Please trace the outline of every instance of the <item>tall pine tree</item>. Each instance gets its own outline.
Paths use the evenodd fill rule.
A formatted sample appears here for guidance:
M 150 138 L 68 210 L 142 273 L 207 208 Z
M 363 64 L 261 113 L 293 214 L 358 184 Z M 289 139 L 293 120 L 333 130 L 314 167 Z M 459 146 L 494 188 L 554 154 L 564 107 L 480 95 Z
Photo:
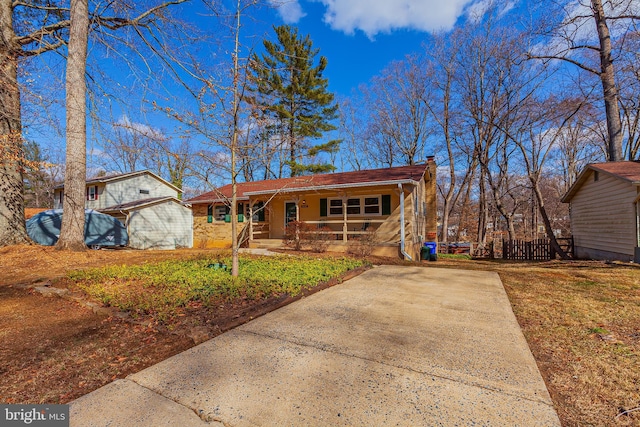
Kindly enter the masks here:
M 315 64 L 319 49 L 314 49 L 309 36 L 300 36 L 297 29 L 287 25 L 274 27 L 278 42 L 264 41 L 265 54 L 260 55 L 254 54 L 250 63 L 249 75 L 252 83 L 251 92 L 245 99 L 260 112 L 266 123 L 262 140 L 272 144 L 275 139 L 281 144 L 291 176 L 332 171 L 336 168 L 331 164 L 313 162 L 320 152 L 335 152 L 338 148 L 340 141 L 334 140 L 321 144 L 313 145 L 312 140 L 322 137 L 324 133 L 337 128 L 330 122 L 337 117 L 337 105 L 334 101 L 334 95 L 327 90 L 328 80 L 322 76 L 327 64 L 327 59 L 322 55 Z

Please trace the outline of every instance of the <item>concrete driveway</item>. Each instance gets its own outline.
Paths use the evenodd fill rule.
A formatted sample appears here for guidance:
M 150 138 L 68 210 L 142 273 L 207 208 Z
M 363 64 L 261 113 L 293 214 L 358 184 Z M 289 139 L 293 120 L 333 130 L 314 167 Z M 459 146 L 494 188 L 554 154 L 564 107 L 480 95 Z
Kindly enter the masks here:
M 175 426 L 223 425 L 228 426 L 470 426 L 560 426 L 559 421 L 542 378 L 514 316 L 499 277 L 494 273 L 433 268 L 385 266 L 375 268 L 343 284 L 320 292 L 262 317 L 138 373 L 117 381 L 71 403 L 71 426 Z

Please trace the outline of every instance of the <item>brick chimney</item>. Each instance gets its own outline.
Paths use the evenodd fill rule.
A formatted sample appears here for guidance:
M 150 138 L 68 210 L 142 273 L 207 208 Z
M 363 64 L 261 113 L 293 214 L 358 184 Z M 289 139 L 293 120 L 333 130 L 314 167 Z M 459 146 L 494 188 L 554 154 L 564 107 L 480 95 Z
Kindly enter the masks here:
M 425 197 L 427 213 L 425 228 L 425 240 L 437 242 L 437 189 L 436 176 L 437 166 L 435 160 L 435 156 L 427 156 L 427 176 L 425 178 Z

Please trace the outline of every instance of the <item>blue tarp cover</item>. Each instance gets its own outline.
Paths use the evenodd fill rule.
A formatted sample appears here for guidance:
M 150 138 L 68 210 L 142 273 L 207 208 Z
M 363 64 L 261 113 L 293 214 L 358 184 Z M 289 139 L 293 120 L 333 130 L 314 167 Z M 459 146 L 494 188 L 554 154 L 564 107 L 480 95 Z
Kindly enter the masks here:
M 128 235 L 125 226 L 117 219 L 111 216 L 89 209 L 85 209 L 85 244 L 89 246 L 126 246 L 128 243 Z M 61 226 L 63 209 L 57 209 L 55 210 L 48 210 L 35 215 L 26 222 L 27 232 L 31 239 L 37 243 L 43 245 L 51 246 L 55 244 L 59 238 Z

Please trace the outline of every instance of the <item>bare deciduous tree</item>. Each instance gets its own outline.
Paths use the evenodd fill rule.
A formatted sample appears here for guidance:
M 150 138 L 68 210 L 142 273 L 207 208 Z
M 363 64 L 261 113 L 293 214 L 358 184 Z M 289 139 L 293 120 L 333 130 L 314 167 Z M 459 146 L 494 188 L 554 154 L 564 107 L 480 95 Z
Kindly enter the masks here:
M 602 99 L 605 106 L 607 133 L 608 161 L 615 161 L 623 160 L 623 130 L 620 112 L 618 87 L 616 83 L 616 71 L 614 66 L 615 52 L 610 26 L 612 22 L 623 21 L 634 21 L 640 19 L 637 4 L 634 0 L 623 0 L 615 2 L 607 2 L 603 4 L 602 0 L 589 0 L 588 4 L 582 1 L 574 2 L 559 2 L 562 6 L 560 13 L 561 18 L 547 29 L 544 35 L 552 38 L 548 45 L 549 52 L 541 52 L 529 53 L 531 58 L 546 59 L 558 59 L 576 66 L 598 77 L 602 87 Z M 587 21 L 592 21 L 595 25 L 595 33 L 584 34 L 583 29 Z M 591 60 L 593 51 L 599 56 L 597 61 Z M 604 5 L 608 7 L 606 11 Z
M 343 141 L 343 158 L 353 170 L 358 170 L 369 169 L 375 167 L 374 159 L 374 155 L 371 151 L 371 145 L 368 140 L 366 130 L 366 121 L 362 117 L 367 109 L 362 105 L 358 104 L 362 101 L 354 94 L 351 98 L 341 102 L 339 111 L 340 115 L 340 124 L 339 128 L 341 137 Z
M 457 179 L 457 171 L 456 166 L 459 159 L 456 152 L 456 118 L 458 114 L 454 89 L 456 67 L 450 58 L 455 57 L 462 42 L 460 31 L 456 31 L 449 35 L 442 34 L 435 36 L 430 45 L 431 56 L 430 65 L 425 68 L 426 77 L 431 80 L 434 87 L 431 98 L 424 99 L 425 104 L 429 110 L 436 125 L 440 128 L 446 152 L 446 162 L 439 162 L 439 165 L 448 168 L 448 180 L 438 180 L 438 188 L 443 200 L 441 223 L 441 230 L 439 238 L 440 242 L 449 242 L 449 220 L 458 199 L 462 193 L 462 187 Z
M 55 6 L 45 6 L 35 3 L 17 2 L 10 0 L 0 0 L 0 246 L 29 242 L 24 221 L 23 147 L 20 93 L 18 82 L 18 63 L 22 59 L 38 55 L 62 46 L 68 20 L 63 19 L 55 10 Z
M 258 0 L 234 0 L 232 9 L 228 10 L 216 2 L 207 3 L 207 7 L 223 22 L 231 39 L 230 54 L 231 64 L 226 63 L 219 68 L 229 73 L 216 79 L 202 64 L 196 63 L 192 74 L 196 81 L 191 88 L 197 108 L 180 112 L 169 107 L 161 108 L 171 117 L 185 125 L 193 135 L 200 135 L 213 149 L 209 152 L 201 151 L 200 156 L 207 163 L 215 163 L 221 167 L 231 182 L 231 196 L 227 200 L 231 218 L 232 258 L 232 276 L 237 277 L 239 273 L 238 201 L 237 188 L 238 177 L 242 171 L 242 163 L 251 159 L 242 159 L 242 153 L 253 153 L 252 148 L 245 145 L 252 138 L 243 133 L 243 120 L 250 116 L 250 109 L 243 110 L 244 93 L 248 86 L 247 77 L 248 56 L 241 57 L 243 50 L 241 39 L 242 18 L 248 10 L 258 4 Z
M 70 9 L 63 1 L 39 2 L 19 2 L 8 0 L 1 0 L 0 5 L 0 119 L 2 125 L 0 132 L 0 202 L 0 245 L 28 242 L 25 228 L 23 195 L 24 189 L 21 161 L 23 161 L 22 121 L 20 107 L 20 89 L 18 85 L 18 61 L 58 49 L 67 43 L 70 23 Z M 125 27 L 135 28 L 137 34 L 142 36 L 141 28 L 149 27 L 157 15 L 170 5 L 181 3 L 188 0 L 174 0 L 152 7 L 133 17 L 121 15 L 109 15 L 113 13 L 136 13 L 139 9 L 140 4 L 130 3 L 109 4 L 106 8 L 101 4 L 93 11 L 88 11 L 93 30 L 113 31 Z
M 60 237 L 55 248 L 79 251 L 85 249 L 84 238 L 85 215 L 84 208 L 86 172 L 86 144 L 87 98 L 86 69 L 90 16 L 88 0 L 72 0 L 70 18 L 70 31 L 68 52 L 66 93 L 67 105 L 67 148 L 63 216 Z M 118 30 L 125 27 L 131 27 L 140 35 L 140 28 L 149 27 L 155 15 L 170 5 L 181 3 L 186 0 L 178 0 L 164 3 L 146 10 L 131 19 L 94 14 L 91 21 L 109 30 Z
M 372 79 L 369 85 L 361 86 L 362 105 L 360 109 L 361 116 L 356 118 L 352 113 L 350 117 L 343 115 L 343 119 L 349 118 L 352 129 L 361 129 L 357 135 L 351 135 L 351 140 L 355 137 L 361 140 L 356 146 L 361 147 L 366 144 L 366 151 L 374 160 L 373 165 L 390 167 L 400 165 L 411 165 L 425 160 L 426 142 L 432 132 L 428 119 L 429 111 L 425 101 L 430 98 L 427 77 L 424 71 L 424 64 L 419 56 L 415 55 L 392 63 L 377 76 Z
M 626 141 L 623 147 L 624 157 L 628 160 L 640 160 L 640 29 L 637 22 L 633 22 L 625 37 L 625 43 L 621 51 L 623 51 L 618 59 L 619 81 L 619 85 L 620 89 L 619 94 L 624 135 Z
M 89 23 L 89 13 L 88 0 L 71 0 L 70 25 L 66 79 L 66 159 L 65 182 L 62 224 L 59 240 L 56 244 L 57 249 L 80 251 L 86 248 L 84 241 L 85 215 L 86 143 L 86 107 L 86 81 L 85 77 L 88 45 Z

